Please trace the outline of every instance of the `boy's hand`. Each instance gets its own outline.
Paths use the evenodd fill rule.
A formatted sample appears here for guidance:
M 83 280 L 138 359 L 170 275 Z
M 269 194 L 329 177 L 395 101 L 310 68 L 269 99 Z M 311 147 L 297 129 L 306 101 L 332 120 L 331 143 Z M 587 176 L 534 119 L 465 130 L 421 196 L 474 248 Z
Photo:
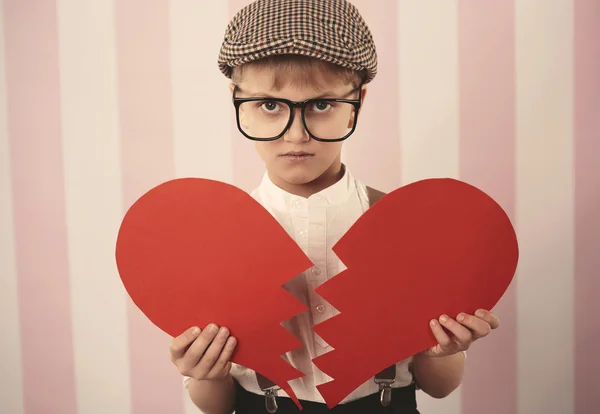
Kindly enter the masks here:
M 452 355 L 462 351 L 466 351 L 475 340 L 485 337 L 493 330 L 498 328 L 500 324 L 498 317 L 490 311 L 484 310 L 479 310 L 473 315 L 469 315 L 464 313 L 460 313 L 455 320 L 446 315 L 442 315 L 439 320 L 432 320 L 430 326 L 433 333 L 438 342 L 438 344 L 423 353 L 428 356 L 439 357 Z M 450 332 L 450 336 L 444 329 L 445 327 Z
M 170 348 L 171 360 L 177 367 L 182 375 L 186 376 L 199 380 L 217 380 L 226 378 L 230 371 L 232 366 L 230 359 L 237 343 L 235 337 L 229 337 L 229 330 L 224 327 L 218 328 L 215 324 L 210 324 L 202 332 L 199 328 L 195 327 L 189 329 L 181 335 L 173 339 Z

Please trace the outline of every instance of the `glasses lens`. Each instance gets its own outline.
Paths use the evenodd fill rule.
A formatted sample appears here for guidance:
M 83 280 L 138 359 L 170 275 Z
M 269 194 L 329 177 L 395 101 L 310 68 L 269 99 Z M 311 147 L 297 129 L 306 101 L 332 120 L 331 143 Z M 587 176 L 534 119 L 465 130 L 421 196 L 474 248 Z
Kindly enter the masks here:
M 260 139 L 267 139 L 276 137 L 282 133 L 287 125 L 290 117 L 290 110 L 288 105 L 282 102 L 271 100 L 259 100 L 257 101 L 251 101 L 242 103 L 239 108 L 240 127 L 244 133 L 253 138 Z
M 306 107 L 304 115 L 307 129 L 314 136 L 323 140 L 337 140 L 343 138 L 351 131 L 354 124 L 355 112 L 355 108 L 351 103 L 346 103 L 327 101 L 317 101 L 311 103 Z
M 240 129 L 248 136 L 254 139 L 271 139 L 280 135 L 285 129 L 290 119 L 290 109 L 287 103 L 265 99 L 241 103 L 239 110 Z M 352 104 L 321 100 L 309 103 L 305 108 L 304 117 L 307 129 L 312 136 L 322 140 L 338 140 L 345 137 L 353 128 L 355 116 L 355 108 Z

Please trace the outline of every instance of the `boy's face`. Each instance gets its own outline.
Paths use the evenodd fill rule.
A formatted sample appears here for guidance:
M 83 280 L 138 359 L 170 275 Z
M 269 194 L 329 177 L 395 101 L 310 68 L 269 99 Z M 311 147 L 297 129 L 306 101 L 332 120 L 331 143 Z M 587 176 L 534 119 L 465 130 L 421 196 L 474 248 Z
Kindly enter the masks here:
M 335 180 L 341 168 L 341 151 L 343 142 L 323 142 L 312 139 L 306 130 L 302 120 L 301 109 L 296 107 L 291 126 L 281 138 L 274 141 L 254 141 L 258 153 L 265 163 L 269 175 L 275 184 L 289 191 L 296 186 L 308 186 L 316 181 L 326 181 Z M 273 88 L 273 74 L 270 69 L 259 69 L 251 67 L 244 71 L 243 79 L 237 84 L 236 98 L 261 97 L 287 99 L 293 101 L 302 101 L 321 97 L 330 98 L 357 99 L 358 91 L 351 93 L 354 89 L 352 85 L 341 82 L 327 83 L 321 82 L 318 92 L 312 85 L 305 85 L 305 82 L 291 82 L 279 89 Z M 265 135 L 265 131 L 273 128 L 277 129 L 276 124 L 285 125 L 289 119 L 289 108 L 280 107 L 276 102 L 248 103 L 240 107 L 240 123 L 245 132 L 252 136 L 275 136 L 279 134 Z M 306 108 L 305 117 L 311 131 L 315 135 L 321 131 L 332 136 L 342 137 L 346 135 L 354 123 L 355 111 L 351 105 L 341 105 L 335 108 L 325 105 L 314 105 Z M 235 85 L 231 84 L 232 93 Z M 363 88 L 363 99 L 366 92 Z

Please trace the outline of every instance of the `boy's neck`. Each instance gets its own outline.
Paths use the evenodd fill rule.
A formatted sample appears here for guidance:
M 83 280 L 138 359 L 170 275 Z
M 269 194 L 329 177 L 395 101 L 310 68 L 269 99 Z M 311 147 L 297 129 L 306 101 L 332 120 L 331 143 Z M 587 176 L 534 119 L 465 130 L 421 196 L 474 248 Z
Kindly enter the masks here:
M 331 186 L 339 181 L 344 175 L 344 169 L 340 160 L 332 164 L 323 174 L 311 182 L 303 184 L 293 184 L 280 179 L 279 177 L 274 177 L 269 174 L 269 176 L 273 183 L 285 191 L 292 194 L 302 197 L 307 198 Z

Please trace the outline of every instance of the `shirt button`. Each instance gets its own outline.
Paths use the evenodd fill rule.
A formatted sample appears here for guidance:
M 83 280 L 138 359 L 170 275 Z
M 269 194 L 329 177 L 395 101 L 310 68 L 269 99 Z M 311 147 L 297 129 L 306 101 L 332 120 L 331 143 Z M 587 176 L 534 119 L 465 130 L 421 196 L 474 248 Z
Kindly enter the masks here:
M 313 267 L 312 269 L 312 273 L 315 275 L 319 275 L 321 272 L 320 268 L 316 267 Z
M 300 233 L 299 233 L 301 237 L 305 237 L 307 235 L 307 231 L 303 230 L 301 230 Z
M 315 310 L 319 313 L 323 313 L 325 310 L 325 306 L 321 304 L 315 307 Z

